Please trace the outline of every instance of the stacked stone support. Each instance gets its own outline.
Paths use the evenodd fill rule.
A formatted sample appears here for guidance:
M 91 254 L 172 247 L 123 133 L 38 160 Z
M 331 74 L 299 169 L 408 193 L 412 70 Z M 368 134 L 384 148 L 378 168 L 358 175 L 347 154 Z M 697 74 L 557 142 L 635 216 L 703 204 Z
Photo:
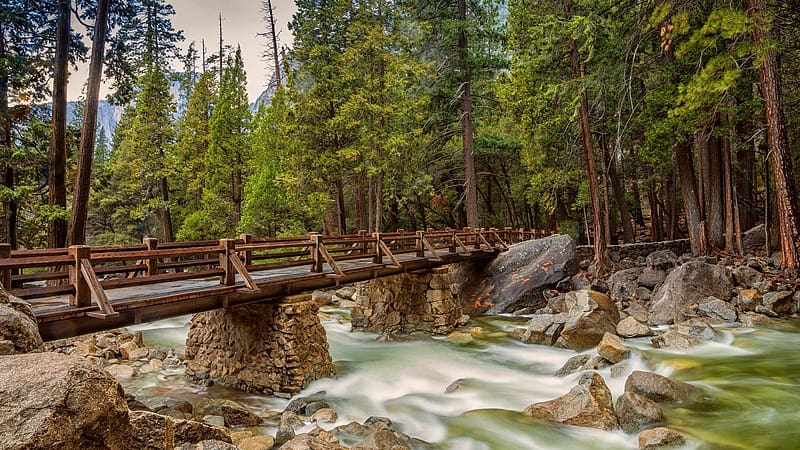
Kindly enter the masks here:
M 436 334 L 448 334 L 456 328 L 462 319 L 461 307 L 452 285 L 448 267 L 442 267 L 425 274 L 401 274 L 356 284 L 356 292 L 353 298 L 356 304 L 351 310 L 353 331 L 400 334 L 407 334 L 415 332 L 424 332 Z
M 188 360 L 186 373 L 189 378 L 199 382 L 210 380 L 220 384 L 248 391 L 285 397 L 289 397 L 303 389 L 314 380 L 334 375 L 334 370 L 325 333 L 318 317 L 318 307 L 308 294 L 284 298 L 281 303 L 261 303 L 201 313 L 194 316 L 187 339 L 186 354 Z

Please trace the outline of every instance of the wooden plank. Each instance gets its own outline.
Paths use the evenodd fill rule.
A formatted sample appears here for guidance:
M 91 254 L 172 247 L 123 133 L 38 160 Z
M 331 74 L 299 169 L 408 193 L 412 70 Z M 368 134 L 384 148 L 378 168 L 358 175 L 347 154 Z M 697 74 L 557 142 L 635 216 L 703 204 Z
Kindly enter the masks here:
M 298 247 L 302 247 L 310 245 L 312 243 L 307 238 L 302 240 L 288 241 L 268 243 L 258 244 L 249 244 L 237 245 L 236 249 L 240 251 L 254 251 L 280 249 Z
M 400 268 L 402 267 L 400 263 L 396 257 L 391 251 L 384 241 L 382 239 L 378 241 L 385 255 L 389 257 L 393 264 L 394 269 L 395 268 Z
M 426 236 L 422 238 L 422 241 L 426 249 L 430 252 L 432 256 L 428 259 L 435 261 L 441 261 L 441 259 L 438 254 L 435 247 L 434 247 L 428 239 L 426 234 Z
M 136 286 L 141 286 L 166 282 L 183 281 L 193 279 L 201 279 L 218 276 L 224 273 L 223 269 L 216 268 L 207 270 L 172 273 L 165 273 L 149 277 L 137 278 L 124 278 L 101 281 L 101 285 L 106 289 L 115 289 Z
M 153 258 L 178 257 L 198 256 L 200 255 L 220 253 L 225 250 L 220 246 L 210 246 L 208 247 L 199 247 L 180 249 L 163 249 L 148 251 L 120 252 L 116 253 L 106 253 L 92 254 L 92 261 L 97 262 L 124 261 L 127 260 L 135 260 Z
M 51 267 L 68 265 L 73 262 L 73 258 L 68 255 L 64 256 L 56 256 L 58 257 L 43 256 L 16 258 L 0 259 L 0 269 L 17 269 L 37 267 Z
M 80 262 L 80 267 L 81 273 L 88 284 L 90 290 L 94 295 L 100 310 L 99 314 L 92 312 L 87 313 L 89 316 L 102 319 L 113 317 L 118 315 L 111 306 L 105 292 L 99 282 L 90 262 L 92 261 L 83 258 Z
M 324 244 L 320 241 L 318 244 L 318 252 L 322 255 L 325 260 L 337 275 L 344 276 L 344 274 L 336 262 L 327 250 Z
M 460 255 L 468 257 L 472 255 L 468 248 L 463 242 L 457 235 L 453 235 L 453 238 L 458 248 L 461 249 L 461 252 L 456 252 Z
M 19 297 L 26 300 L 31 299 L 44 298 L 74 293 L 74 288 L 70 285 L 64 285 L 62 286 L 53 286 L 30 288 L 14 289 L 7 292 L 12 295 Z
M 258 286 L 253 279 L 250 274 L 247 270 L 245 264 L 241 260 L 236 253 L 230 253 L 229 258 L 234 267 L 244 281 L 246 286 L 252 291 L 256 291 L 260 290 Z

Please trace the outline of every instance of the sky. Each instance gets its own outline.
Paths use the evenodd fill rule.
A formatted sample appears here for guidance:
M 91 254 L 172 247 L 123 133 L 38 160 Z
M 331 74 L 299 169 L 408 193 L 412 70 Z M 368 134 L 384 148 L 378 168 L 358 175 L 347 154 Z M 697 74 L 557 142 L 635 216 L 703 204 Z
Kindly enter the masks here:
M 259 96 L 268 83 L 270 74 L 264 61 L 262 55 L 267 48 L 267 38 L 256 35 L 266 31 L 266 25 L 263 19 L 262 0 L 168 0 L 173 6 L 176 12 L 172 19 L 174 28 L 184 32 L 185 41 L 180 44 L 184 52 L 193 40 L 199 50 L 201 41 L 205 39 L 209 55 L 218 47 L 218 17 L 221 12 L 223 19 L 223 37 L 226 44 L 234 47 L 240 44 L 247 74 L 247 86 L 248 96 L 251 102 Z M 295 11 L 296 7 L 293 0 L 272 0 L 276 18 L 276 27 L 279 31 L 279 45 L 291 46 L 291 35 L 287 25 Z M 70 77 L 69 97 L 74 100 L 80 96 L 87 74 L 86 64 Z M 100 95 L 105 96 L 108 92 L 104 90 Z

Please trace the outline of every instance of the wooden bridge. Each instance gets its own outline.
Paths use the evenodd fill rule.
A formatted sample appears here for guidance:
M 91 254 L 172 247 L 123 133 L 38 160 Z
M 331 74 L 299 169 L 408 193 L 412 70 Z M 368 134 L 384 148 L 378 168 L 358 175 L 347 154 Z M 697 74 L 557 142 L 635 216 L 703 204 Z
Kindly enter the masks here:
M 406 272 L 428 270 L 434 267 L 469 260 L 492 258 L 510 244 L 538 237 L 535 231 L 484 229 L 379 233 L 330 236 L 315 234 L 300 238 L 257 239 L 245 234 L 238 239 L 167 243 L 148 238 L 139 246 L 74 246 L 69 248 L 11 251 L 7 245 L 0 244 L 0 281 L 11 293 L 31 303 L 43 338 L 53 340 L 186 314 L 251 303 L 274 300 L 285 296 L 333 286 Z

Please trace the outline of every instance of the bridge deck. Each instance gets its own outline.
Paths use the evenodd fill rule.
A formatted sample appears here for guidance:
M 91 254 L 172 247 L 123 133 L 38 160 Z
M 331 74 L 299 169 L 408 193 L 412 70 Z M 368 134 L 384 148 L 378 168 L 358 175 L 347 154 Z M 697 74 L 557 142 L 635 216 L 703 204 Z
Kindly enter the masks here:
M 181 315 L 257 302 L 274 301 L 289 295 L 406 272 L 422 271 L 457 262 L 490 258 L 507 247 L 504 238 L 509 242 L 520 241 L 534 236 L 523 231 L 517 238 L 507 229 L 502 238 L 497 231 L 472 230 L 447 232 L 428 232 L 338 236 L 312 235 L 308 238 L 253 240 L 247 236 L 242 239 L 186 243 L 164 244 L 161 249 L 153 239 L 142 246 L 118 247 L 72 247 L 68 249 L 37 250 L 0 254 L 0 282 L 14 294 L 30 302 L 44 340 L 58 339 Z

